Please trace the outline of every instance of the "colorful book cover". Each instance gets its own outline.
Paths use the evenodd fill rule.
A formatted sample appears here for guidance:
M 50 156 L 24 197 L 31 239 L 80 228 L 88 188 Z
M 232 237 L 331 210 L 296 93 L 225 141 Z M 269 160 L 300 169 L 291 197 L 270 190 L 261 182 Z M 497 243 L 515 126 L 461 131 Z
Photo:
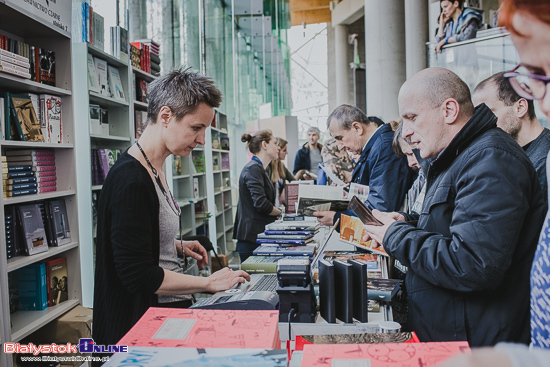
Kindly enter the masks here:
M 230 144 L 229 137 L 221 137 L 220 139 L 221 149 L 226 150 L 230 150 Z
M 34 263 L 36 264 L 31 264 L 17 270 L 18 297 L 20 310 L 43 310 L 47 308 L 47 290 L 46 269 L 44 263 Z
M 365 344 L 310 344 L 304 345 L 304 351 L 302 359 L 302 366 L 314 367 L 319 366 L 331 366 L 342 364 L 351 363 L 355 360 L 370 360 L 370 367 L 398 367 L 419 366 L 428 367 L 437 365 L 453 356 L 463 353 L 469 353 L 470 349 L 467 342 L 462 341 L 460 342 L 403 343 Z
M 375 253 L 380 255 L 389 256 L 382 246 L 378 247 L 373 247 L 373 240 L 366 241 L 362 241 L 366 233 L 363 228 L 364 224 L 359 218 L 346 215 L 343 214 L 341 217 L 340 228 L 340 240 L 345 242 L 350 243 L 359 248 L 363 248 L 371 251 Z
M 230 158 L 228 154 L 222 154 L 221 157 L 221 169 L 224 170 L 229 170 L 230 168 Z
M 43 252 L 48 251 L 48 245 L 42 216 L 39 205 L 36 203 L 23 205 L 18 206 L 20 222 L 21 220 L 22 237 L 24 241 L 24 247 L 26 255 L 32 255 Z M 36 189 L 31 189 L 27 190 L 20 190 L 23 191 L 30 191 L 36 193 Z
M 278 323 L 279 311 L 221 310 L 182 309 L 150 307 L 134 326 L 117 344 L 121 345 L 145 347 L 153 346 L 158 347 L 227 348 L 271 348 L 278 347 Z
M 193 154 L 192 158 L 194 167 L 197 174 L 198 173 L 204 173 L 205 171 L 205 159 L 204 154 L 200 153 L 196 154 Z
M 35 48 L 38 49 L 38 69 L 39 73 L 40 83 L 52 86 L 55 86 L 56 82 L 56 67 L 55 52 L 53 51 L 41 48 Z
M 19 95 L 11 94 L 11 101 L 15 119 L 14 122 L 19 124 L 23 137 L 21 140 L 37 142 L 43 142 L 45 141 L 38 118 L 31 99 L 28 95 Z
M 102 366 L 107 367 L 121 367 L 135 364 L 139 360 L 139 366 L 144 367 L 196 366 L 207 366 L 244 367 L 248 366 L 261 367 L 287 367 L 287 351 L 282 349 L 271 349 L 249 348 L 245 349 L 235 348 L 180 348 L 144 347 L 129 347 L 127 353 L 117 353 L 110 357 L 108 362 Z
M 377 254 L 364 253 L 351 251 L 325 251 L 323 254 L 323 259 L 329 261 L 339 260 L 348 262 L 347 261 L 351 259 L 363 262 L 367 264 L 368 269 L 378 269 L 378 258 Z
M 63 143 L 62 116 L 62 101 L 60 97 L 46 94 L 40 95 L 41 110 L 44 117 L 49 136 L 48 137 L 50 143 Z
M 212 149 L 221 149 L 220 140 L 220 133 L 216 131 L 212 131 L 211 136 L 212 134 Z
M 68 300 L 68 275 L 66 258 L 61 258 L 55 259 L 46 262 L 47 283 L 48 293 L 48 306 L 54 306 Z
M 173 169 L 172 171 L 174 176 L 178 176 L 182 175 L 182 157 L 178 155 L 174 155 L 173 160 Z

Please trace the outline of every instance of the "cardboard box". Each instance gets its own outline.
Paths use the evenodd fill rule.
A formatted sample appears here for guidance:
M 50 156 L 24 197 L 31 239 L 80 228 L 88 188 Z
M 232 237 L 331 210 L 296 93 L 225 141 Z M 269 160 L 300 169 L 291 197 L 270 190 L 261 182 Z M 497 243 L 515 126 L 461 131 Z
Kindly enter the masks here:
M 211 268 L 213 273 L 214 272 L 220 270 L 220 268 L 218 262 L 213 254 L 212 255 L 210 259 L 211 263 Z M 218 254 L 218 256 L 223 267 L 227 267 L 228 265 L 228 255 Z
M 51 344 L 49 343 L 64 344 L 69 343 L 77 345 L 80 338 L 91 338 L 92 325 L 93 321 L 93 310 L 79 305 L 68 312 L 39 329 L 25 339 L 36 344 Z M 80 366 L 83 362 L 63 362 L 62 365 L 75 366 Z M 75 355 L 68 353 L 63 356 L 68 356 Z M 82 356 L 89 356 L 89 354 L 82 354 Z

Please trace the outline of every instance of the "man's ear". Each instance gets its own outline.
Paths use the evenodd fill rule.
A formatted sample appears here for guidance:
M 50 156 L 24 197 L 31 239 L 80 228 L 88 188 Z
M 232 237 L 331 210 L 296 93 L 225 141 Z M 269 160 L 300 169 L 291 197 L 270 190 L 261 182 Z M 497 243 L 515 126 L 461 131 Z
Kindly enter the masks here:
M 460 110 L 460 107 L 456 99 L 452 98 L 448 98 L 442 103 L 441 107 L 442 113 L 444 117 L 444 122 L 447 124 L 453 124 L 458 118 Z
M 159 111 L 157 119 L 157 123 L 161 123 L 163 127 L 167 127 L 169 121 L 172 116 L 172 112 L 170 108 L 167 106 L 162 106 L 160 110 Z
M 525 98 L 521 98 L 516 102 L 514 104 L 514 111 L 516 114 L 518 118 L 523 118 L 528 112 L 528 102 Z
M 361 122 L 354 121 L 351 126 L 351 130 L 355 131 L 358 135 L 362 135 L 364 130 L 363 124 L 359 123 Z

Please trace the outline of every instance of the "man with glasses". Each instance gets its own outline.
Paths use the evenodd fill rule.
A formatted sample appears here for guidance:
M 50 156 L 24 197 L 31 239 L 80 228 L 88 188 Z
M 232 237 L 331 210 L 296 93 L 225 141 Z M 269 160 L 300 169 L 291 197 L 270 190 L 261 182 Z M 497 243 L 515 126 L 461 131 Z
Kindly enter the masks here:
M 505 76 L 506 72 L 500 72 L 486 79 L 478 84 L 475 89 L 473 95 L 473 99 L 474 105 L 485 103 L 498 118 L 497 125 L 510 135 L 524 150 L 530 159 L 536 169 L 543 193 L 547 193 L 547 184 L 546 161 L 547 155 L 550 149 L 550 130 L 542 127 L 535 114 L 534 104 L 532 98 L 527 99 L 517 94 L 509 81 Z M 548 195 L 543 195 L 546 203 Z
M 364 225 L 369 237 L 382 244 L 387 252 L 409 269 L 406 278 L 409 311 L 408 318 L 410 330 L 414 330 L 421 341 L 468 341 L 471 347 L 493 345 L 502 341 L 529 343 L 530 337 L 529 314 L 529 274 L 545 212 L 541 188 L 532 164 L 521 148 L 508 134 L 497 128 L 496 117 L 484 103 L 474 109 L 468 86 L 455 74 L 443 68 L 429 68 L 414 74 L 402 87 L 398 95 L 399 111 L 403 121 L 403 137 L 415 144 L 423 159 L 432 158 L 426 177 L 426 194 L 420 215 L 406 215 L 406 220 L 418 219 L 417 226 L 396 220 L 398 213 L 372 212 L 384 224 L 380 226 Z

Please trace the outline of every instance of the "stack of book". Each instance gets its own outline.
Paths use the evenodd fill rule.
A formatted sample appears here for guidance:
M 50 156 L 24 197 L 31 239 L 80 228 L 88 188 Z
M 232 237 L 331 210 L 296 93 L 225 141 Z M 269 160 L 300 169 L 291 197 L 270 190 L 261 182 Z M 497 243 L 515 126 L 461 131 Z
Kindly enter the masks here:
M 25 57 L 15 53 L 6 50 L 2 47 L 0 47 L 0 72 L 6 73 L 18 76 L 27 79 L 31 79 L 30 68 L 30 57 Z M 0 41 L 1 43 L 5 36 L 0 36 Z
M 119 26 L 110 27 L 111 50 L 111 54 L 115 57 L 119 59 L 123 62 L 127 62 L 129 55 L 128 31 L 126 29 Z
M 107 176 L 110 169 L 115 163 L 118 158 L 121 154 L 121 150 L 115 149 L 104 149 L 100 148 L 91 150 L 92 166 L 92 185 L 99 185 L 103 184 Z
M 318 232 L 319 225 L 316 219 L 309 219 L 301 218 L 298 220 L 283 220 L 266 225 L 264 232 L 259 234 L 257 238 L 257 242 L 260 246 L 254 250 L 253 255 L 256 256 L 307 256 L 312 261 L 317 249 L 318 244 L 313 237 Z M 297 217 L 284 218 L 287 219 L 296 219 Z
M 7 260 L 16 256 L 15 235 L 15 216 L 12 207 L 5 207 L 5 228 L 6 248 Z
M 136 49 L 140 51 L 140 60 L 139 64 L 142 71 L 149 73 L 151 73 L 151 65 L 150 47 L 146 44 L 143 43 L 139 41 L 134 41 L 136 42 L 131 42 L 130 45 L 134 46 Z M 134 52 L 134 56 L 136 54 L 135 50 Z
M 28 150 L 7 150 L 5 153 L 5 161 L 2 157 L 2 171 L 4 191 L 4 197 L 11 197 L 56 191 L 57 187 L 57 182 L 55 160 L 55 154 L 53 150 L 33 149 Z
M 141 50 L 141 69 L 156 76 L 160 76 L 160 45 L 152 39 L 141 39 L 131 43 L 138 49 Z M 144 51 L 148 55 L 143 55 Z M 145 59 L 145 65 L 143 64 Z

